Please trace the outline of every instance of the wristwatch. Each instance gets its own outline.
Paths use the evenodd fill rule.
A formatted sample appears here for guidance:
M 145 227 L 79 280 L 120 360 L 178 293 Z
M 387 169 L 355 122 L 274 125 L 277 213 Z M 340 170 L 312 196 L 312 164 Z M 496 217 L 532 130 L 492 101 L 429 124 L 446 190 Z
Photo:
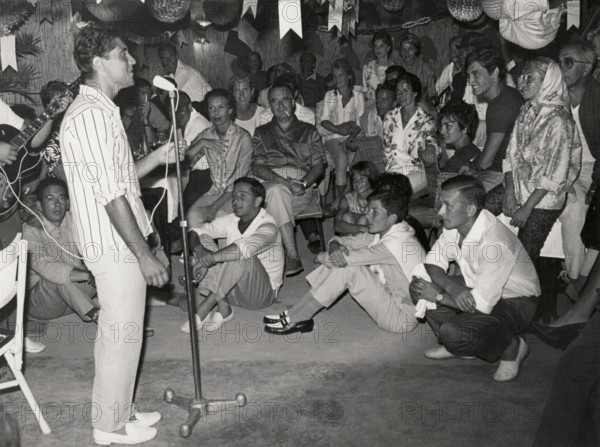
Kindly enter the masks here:
M 437 294 L 435 298 L 436 298 L 436 302 L 438 302 L 438 303 L 442 301 L 444 297 L 442 293 L 438 293 L 440 294 Z
M 306 190 L 308 186 L 306 181 L 302 180 L 301 181 L 301 182 L 305 190 Z

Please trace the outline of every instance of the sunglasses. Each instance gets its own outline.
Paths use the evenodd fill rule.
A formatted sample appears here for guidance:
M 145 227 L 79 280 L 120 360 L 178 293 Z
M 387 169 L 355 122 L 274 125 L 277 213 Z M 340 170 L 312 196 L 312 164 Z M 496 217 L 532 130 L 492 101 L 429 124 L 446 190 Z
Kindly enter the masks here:
M 590 64 L 590 62 L 584 61 L 576 60 L 570 57 L 564 57 L 566 58 L 559 59 L 558 62 L 563 69 L 569 70 L 573 68 L 575 62 L 576 63 Z

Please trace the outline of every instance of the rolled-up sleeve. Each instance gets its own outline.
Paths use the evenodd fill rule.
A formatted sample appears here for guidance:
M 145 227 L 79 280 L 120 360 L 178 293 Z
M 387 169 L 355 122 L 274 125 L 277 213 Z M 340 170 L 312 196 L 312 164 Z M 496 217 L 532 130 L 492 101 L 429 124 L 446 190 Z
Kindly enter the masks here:
M 243 237 L 232 243 L 237 245 L 240 251 L 242 259 L 250 259 L 269 249 L 277 240 L 278 229 L 274 223 L 262 223 L 253 234 L 247 237 Z
M 501 299 L 503 290 L 515 265 L 516 260 L 508 246 L 499 242 L 495 242 L 494 252 L 500 256 L 494 257 L 494 263 L 485 257 L 485 253 L 490 252 L 487 248 L 479 250 L 478 258 L 478 266 L 475 270 L 476 283 L 472 285 L 466 284 L 472 287 L 471 293 L 476 301 L 476 309 L 486 314 L 490 314 L 497 302 Z
M 447 272 L 450 262 L 451 262 L 457 259 L 457 255 L 460 251 L 457 243 L 448 238 L 445 232 L 442 232 L 442 235 L 437 240 L 432 248 L 427 254 L 424 262 L 425 264 L 434 265 L 442 269 Z
M 45 243 L 43 238 L 37 233 L 44 230 L 37 230 L 32 228 L 28 225 L 25 225 L 23 231 L 23 238 L 28 241 L 29 267 L 42 278 L 50 282 L 57 284 L 70 284 L 70 274 L 74 267 L 61 261 L 60 247 L 53 243 Z

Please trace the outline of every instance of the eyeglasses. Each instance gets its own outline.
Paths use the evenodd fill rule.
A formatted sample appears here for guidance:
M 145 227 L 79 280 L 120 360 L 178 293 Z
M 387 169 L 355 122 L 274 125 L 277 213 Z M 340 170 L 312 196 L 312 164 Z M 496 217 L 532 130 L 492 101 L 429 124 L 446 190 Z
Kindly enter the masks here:
M 590 62 L 584 61 L 576 60 L 571 57 L 564 57 L 566 58 L 559 59 L 558 62 L 563 69 L 569 70 L 573 68 L 575 62 L 576 63 L 590 64 Z

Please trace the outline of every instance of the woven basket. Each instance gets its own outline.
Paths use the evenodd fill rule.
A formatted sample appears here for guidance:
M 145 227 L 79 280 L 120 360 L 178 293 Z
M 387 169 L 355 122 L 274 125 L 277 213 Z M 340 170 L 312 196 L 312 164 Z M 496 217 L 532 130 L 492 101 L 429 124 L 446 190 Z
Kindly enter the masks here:
M 479 18 L 483 13 L 480 0 L 447 0 L 448 9 L 451 15 L 457 20 L 464 22 L 470 22 L 475 20 Z
M 239 0 L 205 0 L 204 5 L 204 12 L 207 20 L 217 25 L 224 26 L 238 19 L 239 19 L 241 10 Z
M 147 6 L 152 16 L 158 21 L 166 23 L 174 23 L 184 18 L 191 8 L 191 0 L 148 0 Z
M 35 12 L 35 6 L 23 0 L 18 1 L 8 2 L 0 2 L 5 4 L 0 5 L 2 13 L 0 16 L 0 36 L 7 36 L 20 27 L 27 19 L 30 16 Z
M 481 6 L 484 13 L 491 18 L 495 20 L 499 20 L 502 14 L 502 10 L 503 0 L 481 0 Z
M 357 147 L 354 162 L 363 161 L 369 161 L 373 162 L 380 172 L 383 172 L 385 168 L 384 149 L 382 138 L 378 136 L 371 137 L 356 139 Z
M 405 5 L 405 0 L 382 0 L 382 5 L 385 10 L 389 12 L 397 12 L 401 10 Z

